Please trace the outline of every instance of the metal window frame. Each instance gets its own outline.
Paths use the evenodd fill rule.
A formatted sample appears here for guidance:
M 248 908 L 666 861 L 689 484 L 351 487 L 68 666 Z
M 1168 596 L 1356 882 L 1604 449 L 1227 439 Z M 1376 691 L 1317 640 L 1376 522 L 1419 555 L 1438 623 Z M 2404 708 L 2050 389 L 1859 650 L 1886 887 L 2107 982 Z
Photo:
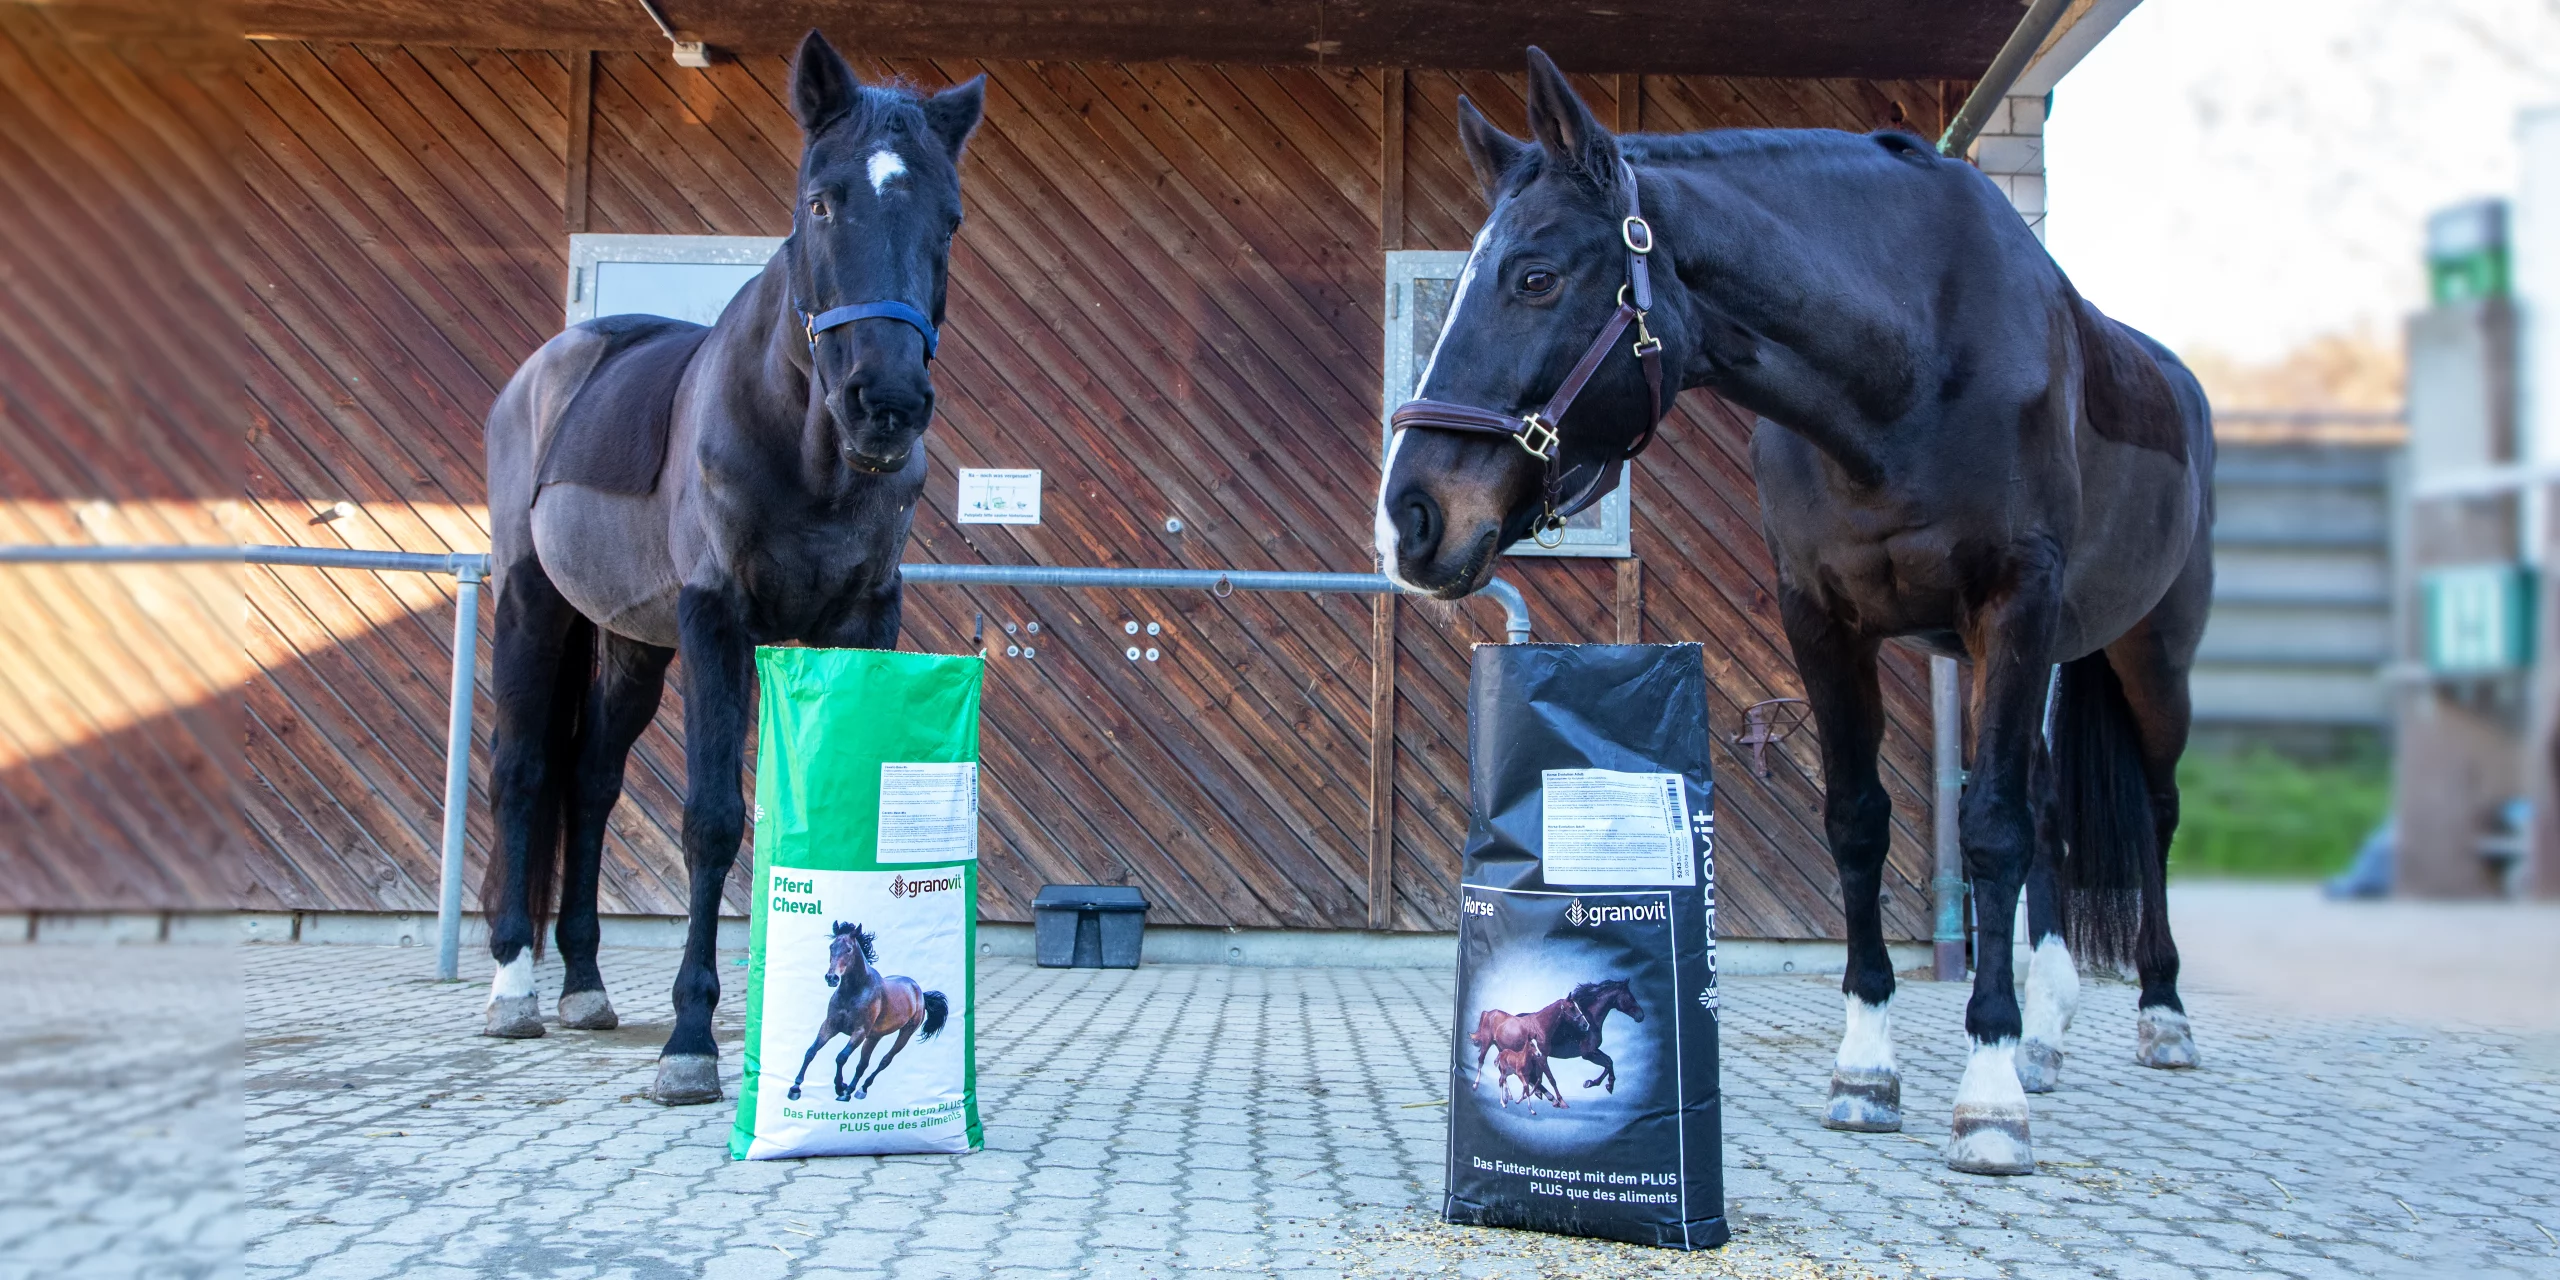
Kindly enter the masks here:
M 570 234 L 568 272 L 564 293 L 566 324 L 573 325 L 596 318 L 596 268 L 605 263 L 688 265 L 763 265 L 777 252 L 787 237 L 597 233 Z
M 1382 384 L 1380 457 L 1383 461 L 1389 433 L 1387 418 L 1412 394 L 1419 371 L 1413 353 L 1413 288 L 1418 279 L 1457 279 L 1470 255 L 1464 251 L 1424 250 L 1385 250 L 1384 377 Z M 1508 556 L 1558 558 L 1632 558 L 1632 463 L 1626 463 L 1619 486 L 1598 503 L 1599 529 L 1567 527 L 1562 545 L 1549 549 L 1525 539 L 1505 549 Z

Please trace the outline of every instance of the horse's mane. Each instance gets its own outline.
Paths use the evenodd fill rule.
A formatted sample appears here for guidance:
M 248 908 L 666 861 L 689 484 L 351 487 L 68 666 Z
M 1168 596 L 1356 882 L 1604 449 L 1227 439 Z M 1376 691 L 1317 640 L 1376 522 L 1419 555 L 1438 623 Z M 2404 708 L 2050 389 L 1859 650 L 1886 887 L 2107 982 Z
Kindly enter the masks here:
M 852 936 L 866 961 L 877 964 L 875 944 L 876 935 L 855 923 L 838 922 L 833 926 L 836 937 Z
M 924 98 L 921 90 L 905 77 L 901 76 L 882 82 L 863 82 L 846 110 L 821 122 L 810 132 L 813 137 L 818 132 L 843 127 L 849 128 L 855 138 L 867 135 L 890 113 L 904 107 L 915 107 Z
M 1898 129 L 1865 134 L 1825 128 L 1719 129 L 1677 134 L 1628 133 L 1614 136 L 1622 156 L 1631 163 L 1672 164 L 1713 162 L 1749 158 L 1817 164 L 1842 162 L 1899 161 L 1935 156 L 1934 148 L 1917 136 Z M 1503 178 L 1503 194 L 1514 193 L 1537 179 L 1548 161 L 1541 148 L 1527 147 Z M 1571 176 L 1588 187 L 1607 194 L 1617 186 L 1616 174 L 1590 174 L 1574 169 Z
M 1597 982 L 1587 982 L 1579 984 L 1569 993 L 1567 999 L 1578 1006 L 1588 997 L 1610 988 L 1626 989 L 1629 984 L 1621 978 Z

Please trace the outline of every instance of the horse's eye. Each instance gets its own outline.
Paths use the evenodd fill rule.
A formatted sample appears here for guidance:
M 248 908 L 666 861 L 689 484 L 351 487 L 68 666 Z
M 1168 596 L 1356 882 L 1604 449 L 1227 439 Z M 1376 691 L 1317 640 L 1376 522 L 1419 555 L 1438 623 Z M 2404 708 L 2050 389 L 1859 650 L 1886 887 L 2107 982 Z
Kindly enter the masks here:
M 810 200 L 808 208 L 812 218 L 823 219 L 829 217 L 829 206 L 822 196 Z
M 1536 296 L 1541 296 L 1553 291 L 1557 279 L 1554 273 L 1544 270 L 1532 270 L 1522 278 L 1520 286 L 1523 292 Z

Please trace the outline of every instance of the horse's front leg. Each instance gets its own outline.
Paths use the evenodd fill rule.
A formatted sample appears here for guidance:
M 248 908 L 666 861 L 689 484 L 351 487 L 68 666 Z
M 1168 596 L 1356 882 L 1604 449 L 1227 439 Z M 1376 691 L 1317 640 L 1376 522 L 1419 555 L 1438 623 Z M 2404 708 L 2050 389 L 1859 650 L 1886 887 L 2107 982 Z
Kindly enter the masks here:
M 1826 833 L 1840 878 L 1846 926 L 1847 962 L 1843 980 L 1844 1027 L 1821 1123 L 1827 1128 L 1857 1132 L 1897 1132 L 1902 1128 L 1901 1087 L 1889 1030 L 1894 978 L 1881 925 L 1881 878 L 1890 839 L 1891 802 L 1876 768 L 1885 719 L 1877 674 L 1879 639 L 1859 633 L 1830 616 L 1818 601 L 1789 590 L 1782 596 L 1782 615 L 1817 730 L 1823 763 Z
M 2062 840 L 2057 824 L 2052 755 L 2041 739 L 2033 745 L 2029 799 L 2034 812 L 2035 846 L 2024 886 L 2031 952 L 2027 975 L 2018 1068 L 2022 1088 L 2029 1094 L 2050 1093 L 2058 1086 L 2066 1035 L 2076 1014 L 2079 986 L 2075 964 L 2063 934 L 2060 871 Z
M 866 1098 L 868 1090 L 886 1070 L 913 1036 L 915 1031 L 915 1024 L 911 1022 L 901 1028 L 897 1037 L 881 1060 L 877 1067 L 871 1070 L 869 1077 L 858 1084 L 854 1095 L 856 1099 Z
M 1615 1075 L 1613 1059 L 1596 1045 L 1586 1046 L 1582 1056 L 1600 1067 L 1599 1073 L 1585 1082 L 1584 1088 L 1605 1086 L 1607 1092 L 1614 1093 Z
M 722 1097 L 711 1019 L 720 993 L 716 954 L 718 911 L 725 882 L 737 856 L 745 821 L 741 776 L 749 699 L 748 678 L 750 647 L 737 602 L 723 595 L 688 585 L 679 599 L 679 631 L 685 676 L 687 786 L 682 837 L 689 873 L 689 922 L 684 954 L 672 989 L 676 1023 L 664 1047 L 651 1096 L 667 1105 L 715 1102 Z
M 2017 1047 L 2023 1030 L 2011 959 L 2019 892 L 2035 853 L 2037 816 L 2030 794 L 2051 682 L 2049 656 L 2058 608 L 2055 578 L 2033 563 L 2017 566 L 2016 581 L 2005 598 L 1984 602 L 1974 630 L 1974 662 L 1978 680 L 1975 761 L 1959 812 L 1960 840 L 1976 913 L 1976 977 L 1965 1020 L 1971 1048 L 1955 1103 L 1946 1163 L 1958 1172 L 2023 1175 L 2034 1171 L 2027 1096 L 2019 1078 Z
M 803 1083 L 807 1071 L 819 1051 L 836 1033 L 832 1023 L 824 1024 L 804 1055 L 804 1060 L 787 1093 L 788 1100 L 798 1100 L 801 1096 Z

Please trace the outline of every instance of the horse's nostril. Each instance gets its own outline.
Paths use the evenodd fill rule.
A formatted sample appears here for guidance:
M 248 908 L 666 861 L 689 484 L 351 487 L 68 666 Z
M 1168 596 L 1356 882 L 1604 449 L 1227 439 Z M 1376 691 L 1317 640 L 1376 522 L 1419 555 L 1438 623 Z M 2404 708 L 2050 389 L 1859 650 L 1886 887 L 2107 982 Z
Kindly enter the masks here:
M 1439 513 L 1428 495 L 1417 492 L 1408 497 L 1398 508 L 1399 556 L 1409 562 L 1428 560 L 1436 549 L 1441 536 Z

